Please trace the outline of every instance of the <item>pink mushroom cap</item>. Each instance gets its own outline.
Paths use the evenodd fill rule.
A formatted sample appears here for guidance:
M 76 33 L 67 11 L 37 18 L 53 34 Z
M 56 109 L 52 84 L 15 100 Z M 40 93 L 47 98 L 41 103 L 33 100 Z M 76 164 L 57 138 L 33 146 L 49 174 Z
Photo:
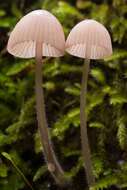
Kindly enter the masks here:
M 78 57 L 90 59 L 101 59 L 111 55 L 112 53 L 112 46 L 111 39 L 109 33 L 105 27 L 103 25 L 96 21 L 91 19 L 86 19 L 77 24 L 71 31 L 67 39 L 66 44 L 66 51 L 70 54 Z
M 26 58 L 30 58 L 35 57 L 36 42 L 37 43 L 42 43 L 42 55 L 48 57 L 58 57 L 63 55 L 64 54 L 65 46 L 65 39 L 63 29 L 61 25 L 57 19 L 52 14 L 45 10 L 35 10 L 26 15 L 17 23 L 10 36 L 7 47 L 8 52 L 13 55 L 17 57 Z

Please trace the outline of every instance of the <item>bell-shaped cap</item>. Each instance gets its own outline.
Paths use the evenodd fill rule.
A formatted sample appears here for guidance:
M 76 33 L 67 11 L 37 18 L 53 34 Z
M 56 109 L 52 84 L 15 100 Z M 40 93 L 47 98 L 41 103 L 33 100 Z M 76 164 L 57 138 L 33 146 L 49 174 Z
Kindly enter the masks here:
M 109 34 L 107 30 L 103 25 L 96 21 L 91 19 L 87 19 L 87 20 L 82 21 L 75 26 L 71 31 L 67 39 L 66 44 L 66 51 L 72 55 L 83 58 L 92 59 L 101 59 L 111 55 L 112 53 L 112 48 L 111 39 Z
M 17 23 L 10 36 L 7 47 L 8 52 L 13 55 L 18 57 L 25 58 L 30 58 L 35 57 L 36 42 L 37 43 L 42 43 L 42 55 L 44 56 L 57 57 L 64 55 L 65 45 L 65 39 L 63 30 L 61 25 L 57 19 L 52 14 L 45 10 L 36 10 L 31 12 L 25 16 Z

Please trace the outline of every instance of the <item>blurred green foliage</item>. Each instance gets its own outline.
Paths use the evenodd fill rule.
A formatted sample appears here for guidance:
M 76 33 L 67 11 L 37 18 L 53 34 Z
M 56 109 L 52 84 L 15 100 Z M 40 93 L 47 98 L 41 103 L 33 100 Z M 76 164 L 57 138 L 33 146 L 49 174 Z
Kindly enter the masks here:
M 93 18 L 104 24 L 110 32 L 112 39 L 114 52 L 112 56 L 104 60 L 96 61 L 91 61 L 91 68 L 89 77 L 87 98 L 88 102 L 87 108 L 88 118 L 88 130 L 92 153 L 92 157 L 96 182 L 94 190 L 104 189 L 109 190 L 121 189 L 122 190 L 127 189 L 127 50 L 126 46 L 127 42 L 127 0 L 70 0 L 66 1 L 54 0 L 8 0 L 0 2 L 0 97 L 0 190 L 23 190 L 30 189 L 28 183 L 36 190 L 61 190 L 56 186 L 47 169 L 43 156 L 38 133 L 35 109 L 34 72 L 35 65 L 33 60 L 16 59 L 7 53 L 6 48 L 7 41 L 10 33 L 17 21 L 24 15 L 30 11 L 36 9 L 47 9 L 57 16 L 64 28 L 66 36 L 74 25 L 85 18 Z M 85 189 L 86 183 L 80 148 L 80 135 L 79 106 L 80 84 L 82 73 L 83 60 L 66 54 L 63 58 L 58 59 L 45 59 L 44 70 L 44 86 L 45 93 L 46 111 L 53 142 L 58 157 L 68 176 L 72 176 L 72 183 L 64 189 L 73 190 L 80 190 Z

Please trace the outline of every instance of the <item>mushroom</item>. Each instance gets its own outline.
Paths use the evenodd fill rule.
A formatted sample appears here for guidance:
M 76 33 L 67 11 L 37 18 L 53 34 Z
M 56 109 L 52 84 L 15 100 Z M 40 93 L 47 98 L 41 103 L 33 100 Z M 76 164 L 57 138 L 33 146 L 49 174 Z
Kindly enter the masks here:
M 59 163 L 55 155 L 49 133 L 48 127 L 45 110 L 44 99 L 44 95 L 42 86 L 43 82 L 42 77 L 42 70 L 43 66 L 42 61 L 42 56 L 51 57 L 59 57 L 64 55 L 65 45 L 65 39 L 63 30 L 61 25 L 57 19 L 52 14 L 45 10 L 35 10 L 26 15 L 17 23 L 10 36 L 7 47 L 8 52 L 13 55 L 17 57 L 24 58 L 31 58 L 35 57 L 36 61 L 35 81 L 36 101 L 36 107 L 38 124 L 39 132 L 40 130 L 41 141 L 43 148 L 43 152 L 47 163 L 48 169 L 51 173 L 55 180 L 59 184 L 63 184 L 65 180 L 64 172 Z
M 66 44 L 66 51 L 70 54 L 79 57 L 84 58 L 85 60 L 83 68 L 82 80 L 81 84 L 80 105 L 80 116 L 81 136 L 82 152 L 86 174 L 88 185 L 88 186 L 92 186 L 95 182 L 95 179 L 92 170 L 91 152 L 90 149 L 89 142 L 87 134 L 87 125 L 86 104 L 87 85 L 90 63 L 90 59 L 102 59 L 107 56 L 110 56 L 112 53 L 112 48 L 111 39 L 109 34 L 107 30 L 103 25 L 96 21 L 91 19 L 86 19 L 77 24 L 71 31 L 67 39 Z

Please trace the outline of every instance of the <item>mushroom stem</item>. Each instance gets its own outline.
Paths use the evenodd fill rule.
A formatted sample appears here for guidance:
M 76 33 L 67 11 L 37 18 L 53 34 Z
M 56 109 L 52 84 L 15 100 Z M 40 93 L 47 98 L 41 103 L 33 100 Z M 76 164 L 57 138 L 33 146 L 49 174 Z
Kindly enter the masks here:
M 36 62 L 35 81 L 36 99 L 36 104 L 37 116 L 38 126 L 40 133 L 41 141 L 43 148 L 43 153 L 47 163 L 48 169 L 52 175 L 55 180 L 57 184 L 62 185 L 65 183 L 64 172 L 61 167 L 56 157 L 54 152 L 52 143 L 50 137 L 48 127 L 45 110 L 44 95 L 42 86 L 43 82 L 42 75 L 42 65 L 43 67 L 42 60 L 42 43 L 37 43 L 36 46 Z
M 80 103 L 80 117 L 81 133 L 81 139 L 82 149 L 82 153 L 84 161 L 84 165 L 86 173 L 87 180 L 88 184 L 89 187 L 93 185 L 95 183 L 95 179 L 92 172 L 92 168 L 91 153 L 89 143 L 87 132 L 87 123 L 86 106 L 86 101 L 87 87 L 88 75 L 89 73 L 90 61 L 89 59 L 85 59 L 85 61 L 83 67 L 82 81 L 81 86 Z

